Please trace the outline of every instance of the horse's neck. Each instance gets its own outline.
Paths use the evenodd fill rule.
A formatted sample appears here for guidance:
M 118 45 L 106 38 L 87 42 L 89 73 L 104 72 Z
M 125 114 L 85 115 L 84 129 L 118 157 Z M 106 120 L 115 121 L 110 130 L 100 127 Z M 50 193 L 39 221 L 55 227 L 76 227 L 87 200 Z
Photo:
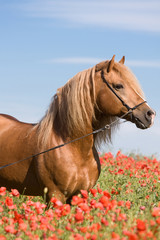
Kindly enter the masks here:
M 63 144 L 68 142 L 82 137 L 87 134 L 92 133 L 93 129 L 92 125 L 89 123 L 85 123 L 85 126 L 78 129 L 74 129 L 74 127 L 72 128 L 67 126 L 67 120 L 64 125 L 64 119 L 62 119 L 62 114 L 60 114 L 57 110 L 52 129 L 52 137 L 50 138 L 53 138 L 51 145 L 58 145 Z M 93 147 L 94 141 L 93 135 L 91 135 L 76 141 L 72 143 L 72 146 L 78 148 L 78 150 L 84 152 L 84 148 L 86 153 L 88 151 Z M 92 121 L 92 115 L 90 121 L 91 123 Z
M 81 139 L 75 138 L 77 137 L 73 136 L 75 135 L 64 138 L 59 135 L 55 134 L 57 133 L 53 131 L 51 135 L 51 138 L 49 142 L 50 142 L 49 146 L 52 147 L 54 147 L 61 146 L 57 148 L 60 149 L 60 152 L 65 155 L 65 151 L 69 151 L 76 152 L 76 154 L 80 154 L 83 158 L 91 152 L 94 145 L 94 140 L 93 135 L 88 136 Z M 82 137 L 81 135 L 80 137 Z

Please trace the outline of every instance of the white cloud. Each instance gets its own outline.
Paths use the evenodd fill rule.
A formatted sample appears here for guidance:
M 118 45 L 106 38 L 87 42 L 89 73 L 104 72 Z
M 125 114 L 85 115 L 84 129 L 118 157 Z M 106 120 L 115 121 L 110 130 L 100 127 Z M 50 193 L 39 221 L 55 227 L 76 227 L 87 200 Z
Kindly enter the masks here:
M 126 61 L 129 66 L 136 67 L 145 67 L 150 68 L 148 67 L 156 68 L 160 68 L 160 61 L 158 61 L 152 60 L 154 61 L 150 60 L 152 61 L 138 60 L 130 60 Z
M 87 1 L 81 0 L 72 0 L 68 1 L 60 0 L 59 1 L 53 0 L 48 0 L 44 1 L 40 0 L 33 0 L 19 5 L 19 8 L 24 11 L 28 14 L 33 17 L 46 18 L 56 19 L 65 21 L 65 24 L 71 24 L 77 27 L 79 25 L 104 27 L 105 28 L 110 28 L 130 30 L 135 30 L 155 32 L 160 32 L 160 1 L 156 0 L 151 1 L 145 0 L 133 1 L 121 0 L 117 1 L 115 0 L 111 1 L 105 0 L 85 0 Z
M 55 58 L 43 61 L 43 62 L 51 64 L 93 64 L 93 65 L 105 60 L 107 59 L 96 58 L 92 57 L 63 57 L 61 58 Z M 152 60 L 148 61 L 144 60 L 126 60 L 126 65 L 127 65 L 131 67 L 144 67 L 151 68 L 149 67 L 156 68 L 160 68 L 160 60 L 158 61 Z
M 103 61 L 103 60 L 98 58 L 84 57 L 69 57 L 67 58 L 63 57 L 61 58 L 55 58 L 48 60 L 44 61 L 47 63 L 55 63 L 64 64 L 62 63 L 69 64 L 95 64 L 101 61 Z

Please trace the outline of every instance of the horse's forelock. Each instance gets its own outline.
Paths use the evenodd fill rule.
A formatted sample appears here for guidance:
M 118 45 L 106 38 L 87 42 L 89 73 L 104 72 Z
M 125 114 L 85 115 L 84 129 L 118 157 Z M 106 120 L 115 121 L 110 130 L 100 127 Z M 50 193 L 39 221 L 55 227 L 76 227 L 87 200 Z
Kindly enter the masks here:
M 107 61 L 103 61 L 99 63 L 95 66 L 95 71 L 97 72 L 102 70 L 106 68 L 107 69 L 109 63 L 108 59 Z

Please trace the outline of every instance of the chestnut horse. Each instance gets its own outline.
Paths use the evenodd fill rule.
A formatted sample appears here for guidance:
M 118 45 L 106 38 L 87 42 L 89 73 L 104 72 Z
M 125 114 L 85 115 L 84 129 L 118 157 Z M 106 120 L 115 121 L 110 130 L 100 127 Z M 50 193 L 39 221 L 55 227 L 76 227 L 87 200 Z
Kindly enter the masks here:
M 144 95 L 134 75 L 124 64 L 124 57 L 118 62 L 114 61 L 115 55 L 111 60 L 104 61 L 89 69 L 81 72 L 76 75 L 57 91 L 45 115 L 40 122 L 36 124 L 32 124 L 21 122 L 10 116 L 3 114 L 0 115 L 0 167 L 25 158 L 45 150 L 72 140 L 98 129 L 107 124 L 115 122 L 110 129 L 107 129 L 103 132 L 93 135 L 87 137 L 57 149 L 26 160 L 0 170 L 0 185 L 4 186 L 8 189 L 15 188 L 21 193 L 28 195 L 44 195 L 44 188 L 48 189 L 47 196 L 47 201 L 49 201 L 53 195 L 63 203 L 70 200 L 73 195 L 79 193 L 81 189 L 88 190 L 94 186 L 100 174 L 100 163 L 96 147 L 100 145 L 103 141 L 111 139 L 112 133 L 118 124 L 115 120 L 125 114 L 128 110 L 126 106 L 122 104 L 122 101 L 132 108 L 138 106 L 124 118 L 136 124 L 137 127 L 143 129 L 149 128 L 153 123 L 155 113 L 144 100 Z M 104 79 L 102 79 L 102 70 Z M 113 93 L 110 88 L 114 89 Z M 106 81 L 110 87 L 107 86 Z M 119 98 L 114 94 L 115 92 Z

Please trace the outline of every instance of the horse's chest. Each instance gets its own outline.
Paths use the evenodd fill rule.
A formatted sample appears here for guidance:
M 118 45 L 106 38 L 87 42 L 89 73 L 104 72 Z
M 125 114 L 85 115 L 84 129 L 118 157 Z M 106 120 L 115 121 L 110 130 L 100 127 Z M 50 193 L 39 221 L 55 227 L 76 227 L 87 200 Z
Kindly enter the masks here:
M 77 181 L 77 185 L 79 189 L 85 189 L 87 190 L 91 188 L 95 185 L 96 182 L 98 177 L 98 173 L 97 168 L 96 168 L 93 166 L 89 166 L 84 168 L 80 171 L 78 171 Z
M 95 160 L 92 160 L 87 163 L 80 165 L 72 167 L 74 168 L 69 172 L 71 173 L 65 175 L 69 177 L 66 177 L 65 181 L 64 192 L 68 194 L 66 195 L 72 195 L 79 192 L 81 190 L 88 190 L 94 186 L 98 178 L 99 173 L 98 172 L 97 164 L 96 164 Z
M 85 156 L 83 153 L 83 157 L 81 154 L 73 154 L 67 153 L 64 155 L 59 154 L 59 155 L 60 156 L 56 155 L 51 159 L 56 159 L 53 161 L 42 161 L 42 164 L 41 169 L 43 169 L 41 173 L 41 178 L 45 186 L 48 186 L 54 194 L 57 189 L 66 197 L 64 198 L 69 198 L 75 194 L 79 193 L 81 189 L 86 190 L 88 190 L 94 186 L 98 178 L 99 174 L 99 168 L 96 160 L 92 153 L 92 152 Z M 46 169 L 45 173 L 44 170 L 45 169 Z M 39 163 L 40 165 L 40 160 Z

